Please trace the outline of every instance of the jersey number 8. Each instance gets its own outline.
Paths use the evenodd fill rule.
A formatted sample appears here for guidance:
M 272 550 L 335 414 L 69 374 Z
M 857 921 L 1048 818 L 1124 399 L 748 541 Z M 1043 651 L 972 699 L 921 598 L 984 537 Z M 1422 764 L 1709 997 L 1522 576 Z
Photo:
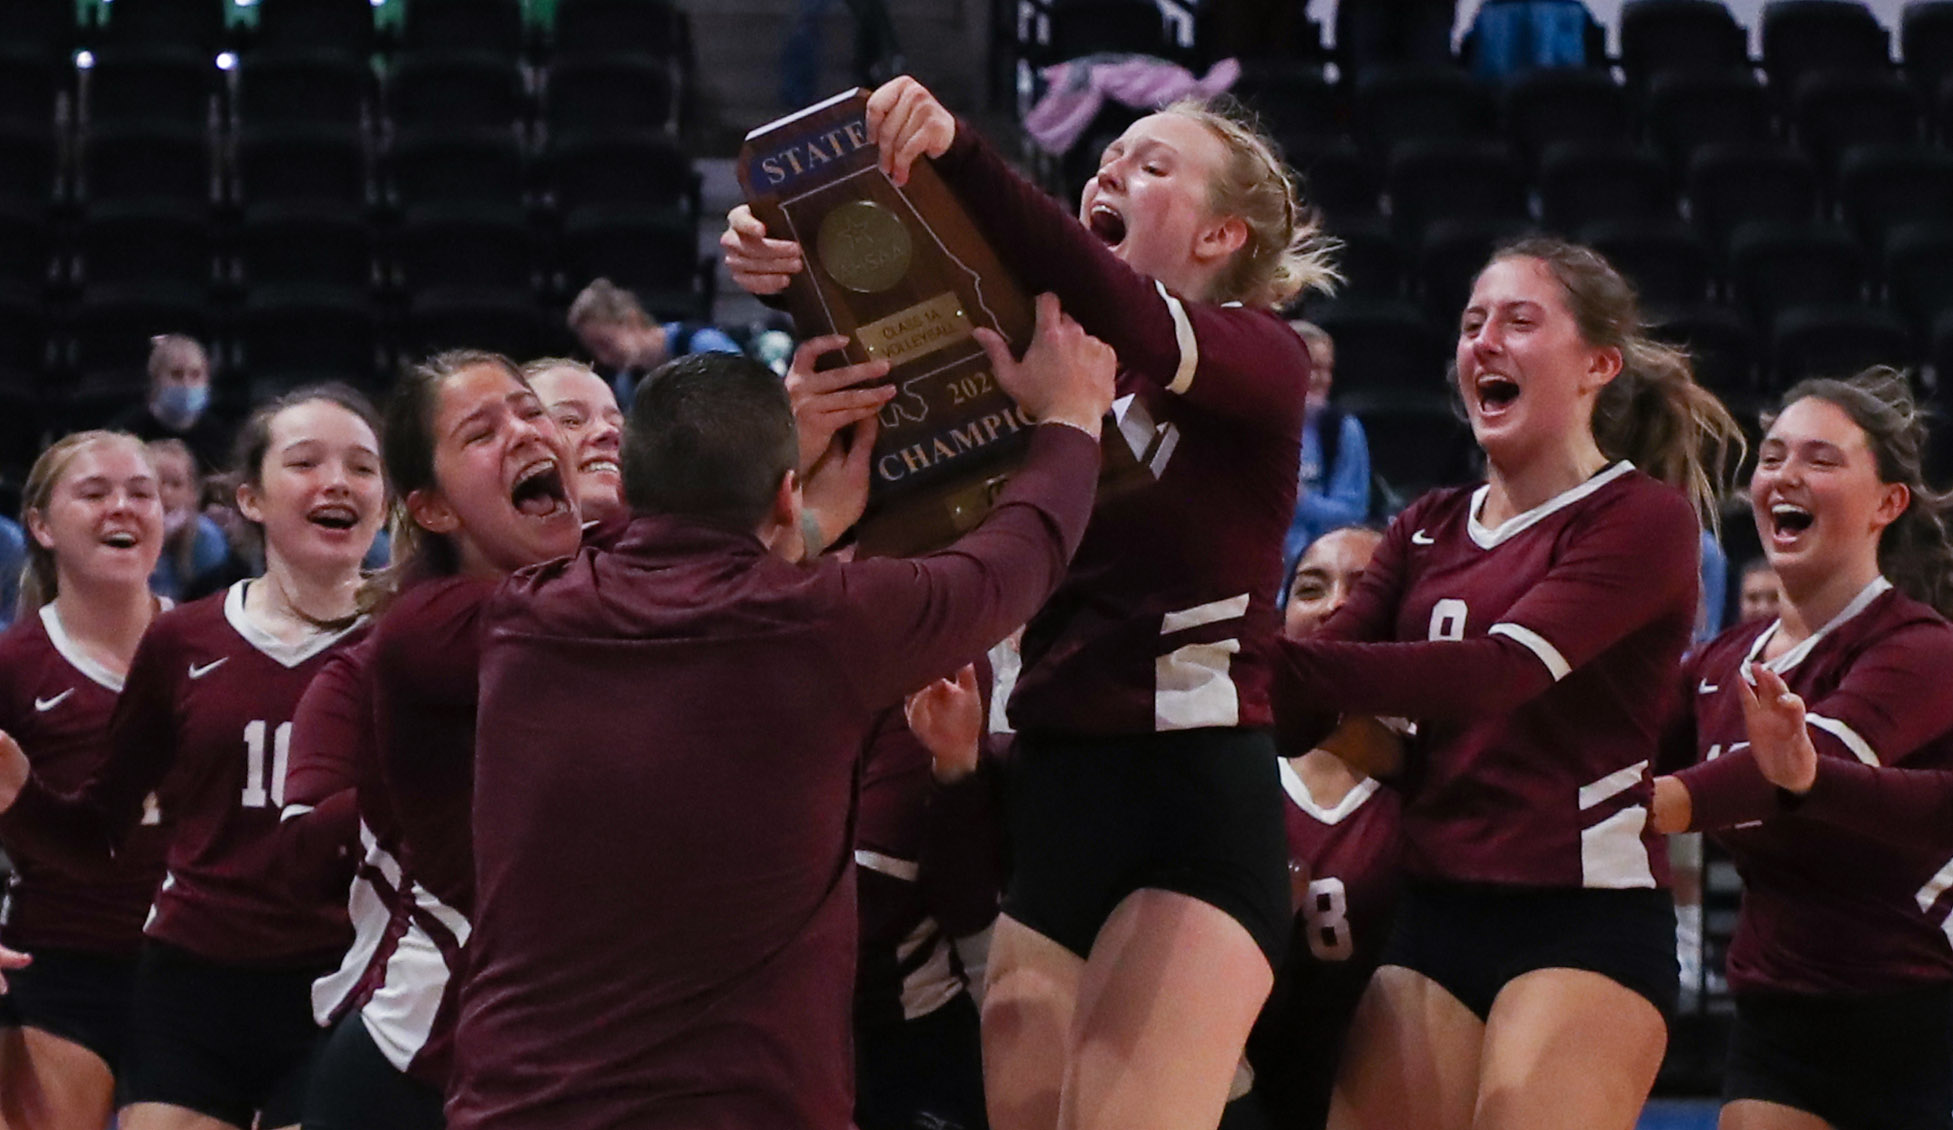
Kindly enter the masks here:
M 1303 910 L 1308 924 L 1308 943 L 1312 955 L 1319 961 L 1336 962 L 1348 960 L 1354 953 L 1352 934 L 1347 915 L 1346 889 L 1340 878 L 1326 877 L 1312 880 L 1309 889 L 1309 901 Z

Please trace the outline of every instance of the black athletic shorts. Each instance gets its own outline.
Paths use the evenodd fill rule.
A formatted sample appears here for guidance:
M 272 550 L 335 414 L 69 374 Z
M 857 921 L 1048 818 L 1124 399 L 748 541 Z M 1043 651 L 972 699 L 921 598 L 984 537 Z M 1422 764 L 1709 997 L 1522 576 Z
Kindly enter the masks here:
M 304 1130 L 442 1130 L 445 1124 L 441 1091 L 398 1070 L 384 1055 L 370 1035 L 359 1012 L 355 1010 L 342 1017 L 325 1040 L 314 1065 L 305 1104 Z
M 213 962 L 154 940 L 145 942 L 136 979 L 129 1039 L 118 1097 L 122 1105 L 149 1101 L 182 1107 L 240 1127 L 283 1127 L 299 1123 L 311 1059 L 322 1036 L 312 1014 L 311 985 L 327 968 L 258 969 Z
M 34 1028 L 86 1048 L 104 1061 L 113 1073 L 120 1068 L 130 1017 L 131 997 L 136 971 L 136 960 L 61 948 L 33 947 L 30 967 L 6 974 L 9 991 L 0 1010 L 0 1026 Z
M 858 1130 L 988 1130 L 983 1085 L 978 1010 L 969 995 L 961 992 L 944 1005 L 915 1019 L 872 1025 L 857 1024 L 854 1029 L 856 1080 L 854 1122 Z
M 1278 760 L 1271 736 L 1258 730 L 1203 729 L 1159 734 L 1096 738 L 1019 735 L 1008 773 L 1008 820 L 1013 870 L 1004 901 L 1004 913 L 1085 958 L 1107 918 L 1125 897 L 1143 888 L 1177 892 L 1215 906 L 1243 924 L 1274 968 L 1278 968 L 1293 929 Z
M 1953 986 L 1935 983 L 1892 994 L 1858 997 L 1827 997 L 1751 992 L 1735 995 L 1736 1014 L 1724 1078 L 1723 1101 L 1763 1100 L 1815 1114 L 1840 1130 L 1946 1130 L 1953 1125 Z
M 1412 881 L 1405 885 L 1381 963 L 1407 968 L 1437 983 L 1484 1021 L 1504 985 L 1524 974 L 1541 969 L 1566 968 L 1597 972 L 1651 1001 L 1665 1019 L 1673 1015 L 1679 987 L 1674 904 L 1671 892 L 1661 889 L 1530 888 L 1495 885 Z

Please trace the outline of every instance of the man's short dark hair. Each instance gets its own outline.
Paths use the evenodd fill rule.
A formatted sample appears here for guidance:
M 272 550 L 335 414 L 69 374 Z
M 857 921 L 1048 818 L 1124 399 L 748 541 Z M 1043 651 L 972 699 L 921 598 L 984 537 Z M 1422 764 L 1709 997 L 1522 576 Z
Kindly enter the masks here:
M 763 364 L 738 354 L 709 352 L 683 356 L 662 366 L 639 386 L 625 428 L 620 452 L 624 494 L 633 513 L 681 515 L 750 530 L 768 515 L 782 476 L 794 469 L 799 451 L 790 403 L 780 378 Z

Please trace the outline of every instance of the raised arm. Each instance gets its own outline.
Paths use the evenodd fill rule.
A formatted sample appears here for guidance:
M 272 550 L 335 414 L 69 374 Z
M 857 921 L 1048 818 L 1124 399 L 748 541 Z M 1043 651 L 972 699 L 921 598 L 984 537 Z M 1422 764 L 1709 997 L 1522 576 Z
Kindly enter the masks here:
M 372 702 L 365 661 L 367 644 L 333 654 L 310 683 L 296 708 L 279 842 L 291 874 L 315 881 L 318 889 L 343 897 L 351 877 L 359 842 L 356 783 L 358 758 L 374 739 Z
M 885 559 L 851 563 L 841 570 L 850 669 L 866 705 L 879 710 L 932 680 L 947 676 L 1028 620 L 1061 581 L 1089 518 L 1099 465 L 1098 429 L 1112 399 L 1115 362 L 1110 349 L 1063 316 L 1055 299 L 1046 294 L 1038 299 L 1038 331 L 1022 362 L 1013 360 L 996 335 L 980 334 L 1001 385 L 1030 417 L 1043 421 L 1035 430 L 1026 460 L 980 526 L 944 550 L 915 559 Z

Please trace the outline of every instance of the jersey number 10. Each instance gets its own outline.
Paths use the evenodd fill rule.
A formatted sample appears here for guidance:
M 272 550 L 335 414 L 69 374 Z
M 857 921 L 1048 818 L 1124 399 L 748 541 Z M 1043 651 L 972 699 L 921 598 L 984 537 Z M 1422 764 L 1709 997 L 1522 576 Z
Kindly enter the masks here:
M 242 803 L 245 808 L 283 807 L 292 724 L 289 720 L 278 725 L 272 735 L 271 763 L 267 775 L 266 754 L 267 722 L 260 720 L 248 723 L 244 731 L 247 759 L 245 783 L 242 792 Z

